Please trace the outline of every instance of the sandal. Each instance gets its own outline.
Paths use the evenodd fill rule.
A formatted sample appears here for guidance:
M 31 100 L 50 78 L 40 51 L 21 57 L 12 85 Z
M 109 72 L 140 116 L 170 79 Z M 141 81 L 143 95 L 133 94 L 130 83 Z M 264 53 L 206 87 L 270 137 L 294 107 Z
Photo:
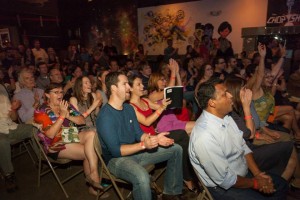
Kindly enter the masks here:
M 89 185 L 97 189 L 103 190 L 103 187 L 99 184 L 101 183 L 98 183 L 92 180 L 90 176 L 88 175 L 87 174 L 85 180 L 87 181 Z

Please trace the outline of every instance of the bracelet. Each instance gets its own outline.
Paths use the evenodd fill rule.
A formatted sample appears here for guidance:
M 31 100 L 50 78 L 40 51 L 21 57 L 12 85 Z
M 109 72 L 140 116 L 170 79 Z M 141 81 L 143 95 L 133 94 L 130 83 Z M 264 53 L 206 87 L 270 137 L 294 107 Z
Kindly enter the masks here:
M 143 149 L 145 149 L 146 148 L 143 141 L 142 142 L 141 140 L 140 145 L 142 148 Z
M 85 117 L 87 117 L 89 115 L 88 112 L 84 112 L 82 115 Z
M 244 117 L 245 120 L 252 119 L 252 115 L 249 115 L 247 116 Z
M 253 178 L 253 189 L 254 189 L 258 190 L 259 188 L 258 187 L 258 183 L 257 179 Z
M 175 80 L 177 78 L 175 77 L 171 77 L 171 80 Z
M 154 113 L 158 116 L 159 116 L 161 115 L 162 114 L 157 111 Z
M 60 120 L 64 121 L 65 117 L 60 116 L 59 115 L 58 120 Z
M 260 134 L 261 133 L 257 132 L 255 134 L 255 139 L 259 139 L 260 138 Z

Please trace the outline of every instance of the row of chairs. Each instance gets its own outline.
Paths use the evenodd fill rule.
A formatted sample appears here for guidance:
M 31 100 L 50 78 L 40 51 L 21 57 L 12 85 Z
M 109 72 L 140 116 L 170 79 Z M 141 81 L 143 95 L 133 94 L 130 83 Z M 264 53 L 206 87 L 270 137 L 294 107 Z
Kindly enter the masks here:
M 41 177 L 50 172 L 53 174 L 56 180 L 64 194 L 66 198 L 70 198 L 63 184 L 75 177 L 83 172 L 83 169 L 78 170 L 66 178 L 63 179 L 59 177 L 55 169 L 60 166 L 70 165 L 73 160 L 67 159 L 60 159 L 54 160 L 47 156 L 41 143 L 37 135 L 34 130 L 31 140 L 26 139 L 18 142 L 24 146 L 26 151 L 35 164 L 35 161 L 29 150 L 27 146 L 29 145 L 33 147 L 32 141 L 37 145 L 37 152 L 36 152 L 38 160 L 38 177 L 37 184 L 39 188 Z M 98 191 L 96 198 L 98 200 L 103 194 L 107 192 L 113 187 L 119 199 L 123 200 L 129 197 L 131 193 L 125 195 L 121 191 L 118 185 L 131 185 L 124 180 L 117 178 L 111 174 L 106 165 L 102 157 L 102 151 L 100 143 L 97 134 L 94 140 L 94 145 L 95 151 L 99 159 L 99 170 L 100 180 L 106 179 L 111 183 L 101 191 Z M 156 183 L 159 178 L 164 172 L 166 168 L 162 168 L 157 170 L 154 165 L 145 166 L 146 170 L 151 174 L 151 187 L 157 192 L 155 193 L 161 194 L 162 192 L 161 188 Z M 204 185 L 198 176 L 201 191 L 196 200 L 211 200 L 213 199 L 208 190 Z M 43 170 L 43 163 L 47 165 L 48 169 Z

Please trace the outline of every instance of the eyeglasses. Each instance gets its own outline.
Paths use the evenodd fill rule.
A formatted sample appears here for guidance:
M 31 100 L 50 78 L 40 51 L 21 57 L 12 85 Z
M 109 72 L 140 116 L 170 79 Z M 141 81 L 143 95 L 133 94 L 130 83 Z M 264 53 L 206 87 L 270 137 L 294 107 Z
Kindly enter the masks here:
M 49 91 L 57 95 L 59 94 L 63 94 L 63 91 Z
M 226 62 L 221 62 L 218 64 L 224 64 Z
M 165 81 L 167 80 L 165 78 L 162 78 L 158 80 Z

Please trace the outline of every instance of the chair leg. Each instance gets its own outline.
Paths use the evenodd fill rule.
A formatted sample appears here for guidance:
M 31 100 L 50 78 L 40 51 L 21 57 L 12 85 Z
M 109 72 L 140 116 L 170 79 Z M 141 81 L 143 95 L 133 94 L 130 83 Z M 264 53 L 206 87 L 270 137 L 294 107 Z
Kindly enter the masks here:
M 40 187 L 41 172 L 41 166 L 42 168 L 41 164 L 42 166 L 41 160 L 41 158 L 42 160 L 41 155 L 42 157 L 41 152 L 39 152 L 38 159 L 38 182 L 37 180 L 38 184 L 38 187 Z
M 63 186 L 61 181 L 57 175 L 53 167 L 52 168 L 52 164 L 46 159 L 49 167 L 50 167 L 51 170 L 56 179 L 64 193 L 67 199 L 68 197 L 69 199 L 69 197 L 64 187 Z
M 33 163 L 35 166 L 35 161 L 29 150 L 25 141 L 22 142 L 25 148 Z M 30 143 L 30 142 L 29 141 L 29 143 Z

